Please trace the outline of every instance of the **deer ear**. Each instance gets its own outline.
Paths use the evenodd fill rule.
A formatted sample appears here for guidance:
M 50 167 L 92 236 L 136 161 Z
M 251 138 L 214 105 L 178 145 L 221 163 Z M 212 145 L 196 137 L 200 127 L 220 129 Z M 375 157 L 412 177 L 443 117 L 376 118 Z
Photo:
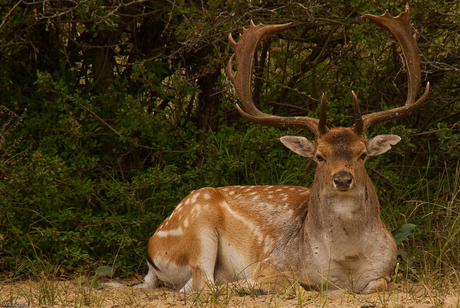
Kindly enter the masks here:
M 391 146 L 397 144 L 401 139 L 399 136 L 395 135 L 379 135 L 367 141 L 366 147 L 367 149 L 367 155 L 372 156 L 376 156 L 384 153 L 391 149 Z
M 280 138 L 280 140 L 284 145 L 295 153 L 302 156 L 311 158 L 315 156 L 316 150 L 316 145 L 314 141 L 311 141 L 303 137 L 291 136 L 285 136 Z

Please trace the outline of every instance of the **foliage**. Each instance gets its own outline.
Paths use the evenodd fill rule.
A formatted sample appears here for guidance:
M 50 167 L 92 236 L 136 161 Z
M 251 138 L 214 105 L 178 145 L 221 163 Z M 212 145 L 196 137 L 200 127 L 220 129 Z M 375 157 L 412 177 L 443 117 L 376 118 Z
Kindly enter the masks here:
M 399 245 L 411 235 L 413 234 L 413 229 L 417 226 L 413 224 L 406 224 L 391 232 L 393 236 L 395 239 L 396 244 Z
M 143 271 L 146 242 L 156 228 L 180 200 L 193 190 L 206 186 L 258 184 L 289 184 L 310 186 L 315 168 L 310 162 L 286 150 L 278 141 L 280 136 L 304 132 L 271 129 L 250 124 L 240 118 L 234 106 L 236 98 L 223 72 L 230 55 L 228 33 L 235 35 L 252 20 L 268 24 L 294 21 L 293 29 L 264 42 L 256 57 L 254 97 L 261 109 L 272 114 L 319 116 L 318 99 L 324 90 L 329 97 L 328 120 L 333 125 L 351 125 L 351 89 L 358 94 L 364 114 L 401 105 L 405 100 L 406 76 L 397 48 L 390 35 L 360 17 L 365 13 L 379 14 L 388 8 L 393 15 L 404 10 L 405 1 L 324 1 L 296 2 L 235 0 L 231 1 L 58 1 L 12 2 L 0 0 L 0 124 L 0 234 L 3 238 L 0 265 L 4 275 L 15 276 L 26 273 L 40 273 L 37 269 L 53 264 L 61 275 L 108 265 L 122 275 Z M 383 218 L 391 230 L 410 222 L 417 225 L 414 236 L 400 244 L 416 261 L 405 264 L 414 268 L 459 266 L 460 183 L 459 80 L 460 13 L 458 4 L 451 1 L 424 0 L 410 3 L 412 19 L 417 34 L 423 66 L 422 87 L 429 80 L 432 86 L 429 101 L 409 118 L 375 126 L 368 135 L 391 133 L 399 134 L 403 139 L 392 151 L 368 161 L 368 169 L 379 193 Z

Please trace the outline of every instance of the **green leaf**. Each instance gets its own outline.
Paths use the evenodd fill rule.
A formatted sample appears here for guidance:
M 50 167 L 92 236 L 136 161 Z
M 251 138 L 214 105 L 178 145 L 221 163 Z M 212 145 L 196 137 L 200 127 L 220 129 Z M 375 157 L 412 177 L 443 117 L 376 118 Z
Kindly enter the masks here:
M 396 229 L 391 232 L 395 240 L 397 245 L 401 244 L 405 239 L 412 234 L 413 234 L 413 231 L 416 226 L 417 225 L 411 224 L 406 224 Z
M 74 280 L 74 283 L 77 285 L 81 286 L 82 285 L 87 281 L 87 277 L 83 275 L 79 275 L 81 276 L 77 276 Z
M 114 275 L 115 271 L 116 270 L 112 267 L 108 266 L 101 266 L 96 269 L 96 276 L 101 276 L 112 277 Z

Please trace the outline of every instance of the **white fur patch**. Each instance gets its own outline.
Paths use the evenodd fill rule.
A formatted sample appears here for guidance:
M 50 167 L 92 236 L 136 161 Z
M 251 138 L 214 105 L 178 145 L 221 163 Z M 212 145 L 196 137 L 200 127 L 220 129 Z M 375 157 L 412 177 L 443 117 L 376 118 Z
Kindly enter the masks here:
M 218 243 L 217 236 L 210 230 L 205 229 L 200 232 L 201 254 L 199 262 L 203 271 L 205 275 L 206 282 L 213 284 L 214 282 L 214 271 L 216 263 L 217 253 L 217 247 Z
M 219 267 L 216 268 L 216 277 L 224 280 L 231 281 L 252 277 L 252 272 L 251 265 L 248 264 L 242 253 L 238 248 L 233 245 L 223 236 L 219 241 Z
M 345 221 L 353 219 L 353 213 L 357 210 L 359 209 L 359 204 L 355 202 L 352 198 L 347 198 L 343 197 L 345 198 L 338 198 L 335 200 L 331 200 L 330 202 L 335 205 L 333 205 L 332 209 L 336 215 L 340 216 L 341 220 Z
M 170 230 L 165 231 L 161 230 L 162 231 L 157 231 L 156 234 L 159 237 L 176 236 L 180 236 L 184 234 L 182 227 L 178 227 L 178 228 Z
M 176 265 L 175 263 L 170 260 L 159 257 L 155 257 L 153 261 L 156 266 L 161 270 L 159 271 L 155 271 L 156 276 L 161 280 L 165 282 L 166 285 L 171 286 L 177 289 L 183 288 L 190 279 L 191 281 L 191 269 L 189 265 L 181 266 Z M 149 270 L 150 273 L 150 267 Z
M 255 235 L 258 240 L 259 244 L 260 244 L 264 237 L 264 235 L 261 231 L 259 226 L 255 225 L 252 221 L 234 211 L 225 201 L 220 202 L 220 206 L 224 208 L 231 214 L 241 221 L 245 225 L 249 228 L 251 232 Z
M 266 255 L 271 251 L 272 251 L 274 247 L 273 248 L 274 242 L 272 238 L 266 238 L 264 242 L 264 255 Z
M 194 204 L 199 196 L 200 196 L 200 193 L 197 193 L 192 197 L 191 202 Z
M 144 278 L 144 282 L 141 284 L 136 285 L 133 287 L 138 288 L 155 288 L 156 286 L 157 280 L 157 276 L 155 273 L 154 269 L 149 262 L 148 264 L 147 262 L 148 268 L 148 272 L 146 276 Z
M 196 214 L 194 213 L 199 214 L 201 211 L 201 206 L 200 204 L 196 204 L 193 208 L 191 212 L 192 214 Z

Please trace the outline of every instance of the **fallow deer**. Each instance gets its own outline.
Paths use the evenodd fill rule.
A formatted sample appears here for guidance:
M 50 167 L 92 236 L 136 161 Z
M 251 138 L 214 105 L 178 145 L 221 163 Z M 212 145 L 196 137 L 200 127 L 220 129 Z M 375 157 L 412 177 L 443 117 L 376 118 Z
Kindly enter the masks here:
M 250 28 L 244 30 L 237 43 L 229 37 L 235 53 L 231 58 L 227 67 L 227 73 L 244 108 L 237 107 L 243 117 L 254 123 L 275 127 L 303 128 L 312 131 L 316 136 L 315 140 L 290 136 L 282 137 L 281 142 L 295 153 L 313 159 L 317 164 L 314 181 L 310 189 L 296 186 L 233 186 L 217 188 L 204 188 L 193 192 L 183 200 L 159 227 L 148 243 L 147 255 L 149 271 L 140 287 L 155 287 L 158 280 L 183 292 L 199 290 L 207 285 L 238 280 L 257 281 L 286 274 L 305 286 L 316 287 L 328 282 L 329 288 L 365 293 L 387 290 L 396 262 L 396 242 L 381 220 L 379 202 L 375 189 L 365 169 L 365 161 L 370 157 L 384 153 L 401 140 L 397 135 L 380 135 L 370 139 L 366 139 L 366 130 L 377 123 L 407 116 L 423 104 L 429 94 L 429 83 L 420 99 L 416 100 L 421 80 L 420 57 L 409 19 L 409 10 L 406 6 L 406 11 L 394 18 L 387 12 L 381 16 L 365 15 L 370 20 L 391 33 L 399 43 L 404 57 L 408 79 L 408 91 L 406 103 L 401 107 L 361 116 L 357 99 L 353 92 L 354 125 L 350 128 L 339 127 L 329 129 L 326 125 L 326 111 L 324 94 L 321 103 L 320 119 L 305 117 L 280 117 L 262 113 L 254 106 L 251 90 L 253 55 L 261 40 L 289 28 L 291 24 L 267 26 L 251 24 Z M 236 58 L 237 74 L 233 74 L 233 62 Z

